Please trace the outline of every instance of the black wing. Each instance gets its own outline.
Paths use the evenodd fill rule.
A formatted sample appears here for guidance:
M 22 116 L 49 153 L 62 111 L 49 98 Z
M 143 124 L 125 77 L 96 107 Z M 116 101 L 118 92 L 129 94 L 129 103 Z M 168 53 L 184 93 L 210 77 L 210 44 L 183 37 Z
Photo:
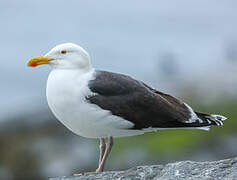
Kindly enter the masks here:
M 96 71 L 95 78 L 88 83 L 90 90 L 97 94 L 86 98 L 89 102 L 95 104 L 104 109 L 111 111 L 112 114 L 122 117 L 130 122 L 134 123 L 133 129 L 140 129 L 152 127 L 161 128 L 188 127 L 190 127 L 190 123 L 187 123 L 191 117 L 190 111 L 185 104 L 181 101 L 167 94 L 162 93 L 152 88 L 140 81 L 138 81 L 128 76 L 120 74 L 103 71 Z M 191 123 L 194 125 L 191 125 L 195 127 L 195 123 Z M 200 126 L 199 122 L 196 126 Z

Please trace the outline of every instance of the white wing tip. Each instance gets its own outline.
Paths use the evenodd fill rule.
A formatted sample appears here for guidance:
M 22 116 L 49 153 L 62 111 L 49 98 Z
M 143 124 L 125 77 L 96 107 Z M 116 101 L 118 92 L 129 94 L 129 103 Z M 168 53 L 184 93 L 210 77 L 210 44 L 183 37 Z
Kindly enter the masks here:
M 227 119 L 225 116 L 214 114 L 213 113 L 210 117 L 213 119 L 211 120 L 218 120 L 223 121 Z
M 227 118 L 221 115 L 211 114 L 213 115 L 208 116 L 208 118 L 216 123 L 216 125 L 221 126 L 223 125 L 223 122 L 221 122 L 227 119 Z

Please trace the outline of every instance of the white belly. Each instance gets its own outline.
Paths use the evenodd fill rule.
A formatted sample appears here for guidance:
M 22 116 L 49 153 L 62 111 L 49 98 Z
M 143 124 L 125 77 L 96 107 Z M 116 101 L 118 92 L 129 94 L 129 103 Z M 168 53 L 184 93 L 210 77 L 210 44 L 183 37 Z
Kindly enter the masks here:
M 47 98 L 49 106 L 53 113 L 57 118 L 61 122 L 68 128 L 75 133 L 82 136 L 92 138 L 97 138 L 111 136 L 117 137 L 128 136 L 142 134 L 145 132 L 138 130 L 128 130 L 128 128 L 131 128 L 134 124 L 117 116 L 112 115 L 109 111 L 102 109 L 96 105 L 86 102 L 85 97 L 93 94 L 87 86 L 89 80 L 93 78 L 93 71 L 82 75 L 80 72 L 71 70 L 53 70 L 50 74 L 48 79 L 47 86 Z

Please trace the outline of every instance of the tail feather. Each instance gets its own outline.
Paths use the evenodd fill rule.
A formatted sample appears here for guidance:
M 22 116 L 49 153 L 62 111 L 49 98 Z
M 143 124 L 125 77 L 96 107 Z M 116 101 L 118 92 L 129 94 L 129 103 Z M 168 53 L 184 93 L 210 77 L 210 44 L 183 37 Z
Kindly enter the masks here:
M 208 123 L 210 125 L 222 126 L 223 125 L 223 121 L 227 119 L 227 118 L 221 115 L 212 114 L 208 114 L 204 113 L 195 112 L 199 118 L 203 121 Z

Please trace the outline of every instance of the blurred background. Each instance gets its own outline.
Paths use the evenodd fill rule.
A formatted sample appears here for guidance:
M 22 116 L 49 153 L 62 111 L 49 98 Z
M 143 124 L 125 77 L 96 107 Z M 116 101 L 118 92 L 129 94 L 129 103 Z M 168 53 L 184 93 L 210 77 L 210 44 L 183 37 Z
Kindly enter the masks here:
M 56 120 L 48 108 L 45 93 L 47 77 L 50 70 L 48 66 L 33 68 L 26 67 L 26 63 L 29 58 L 44 54 L 57 44 L 67 42 L 77 43 L 86 49 L 90 54 L 94 67 L 100 69 L 128 74 L 147 83 L 161 91 L 165 91 L 184 100 L 198 111 L 222 114 L 229 118 L 222 127 L 213 127 L 209 132 L 198 130 L 173 130 L 163 131 L 127 138 L 115 139 L 115 145 L 107 163 L 106 170 L 123 170 L 137 165 L 163 164 L 183 160 L 207 161 L 233 157 L 237 155 L 237 108 L 237 75 L 237 0 L 220 1 L 216 0 L 203 0 L 193 1 L 185 0 L 175 1 L 169 0 L 163 1 L 149 0 L 145 1 L 135 0 L 125 1 L 93 0 L 83 1 L 43 0 L 39 1 L 21 0 L 0 0 L 0 20 L 1 24 L 0 33 L 0 131 L 0 179 L 12 180 L 43 179 L 88 171 L 94 171 L 97 165 L 99 152 L 97 140 L 83 138 L 75 135 Z

